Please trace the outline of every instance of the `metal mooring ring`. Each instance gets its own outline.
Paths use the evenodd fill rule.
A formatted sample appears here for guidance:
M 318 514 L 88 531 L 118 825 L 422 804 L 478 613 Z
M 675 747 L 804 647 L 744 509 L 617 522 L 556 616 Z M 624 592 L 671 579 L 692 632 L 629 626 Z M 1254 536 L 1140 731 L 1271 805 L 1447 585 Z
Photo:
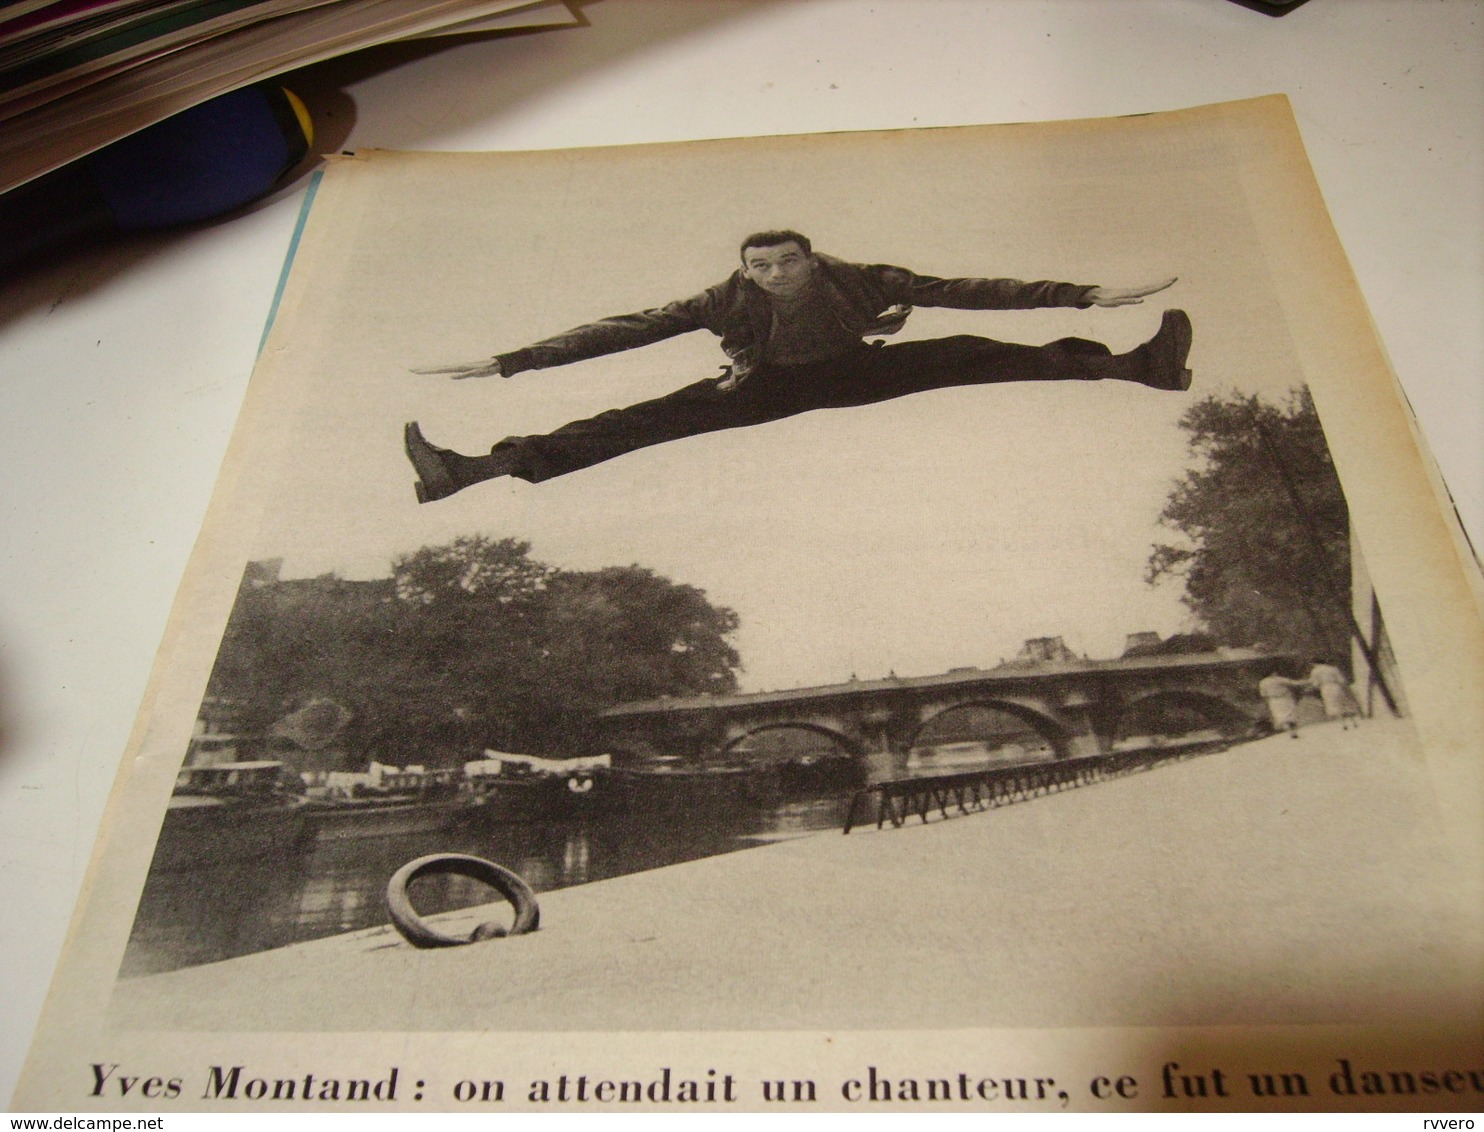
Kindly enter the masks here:
M 490 861 L 470 855 L 446 853 L 437 853 L 414 859 L 397 870 L 388 883 L 386 894 L 387 907 L 393 923 L 402 936 L 418 948 L 429 948 L 458 946 L 507 935 L 522 935 L 536 930 L 539 926 L 539 907 L 533 890 L 518 874 Z M 456 874 L 480 881 L 495 889 L 509 900 L 515 911 L 514 922 L 508 931 L 496 924 L 489 922 L 478 925 L 467 937 L 448 935 L 435 930 L 426 923 L 412 906 L 407 889 L 415 878 L 437 874 Z

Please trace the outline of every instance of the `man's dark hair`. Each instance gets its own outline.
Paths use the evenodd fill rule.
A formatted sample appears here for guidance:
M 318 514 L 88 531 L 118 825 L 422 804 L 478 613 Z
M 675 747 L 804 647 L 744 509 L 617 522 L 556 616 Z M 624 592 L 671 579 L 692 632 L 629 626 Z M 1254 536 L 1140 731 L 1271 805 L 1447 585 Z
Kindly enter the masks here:
M 748 249 L 754 247 L 763 248 L 774 247 L 789 242 L 796 242 L 806 255 L 812 254 L 812 246 L 809 239 L 796 231 L 788 230 L 769 230 L 750 235 L 740 244 L 739 255 L 745 260 L 745 254 Z

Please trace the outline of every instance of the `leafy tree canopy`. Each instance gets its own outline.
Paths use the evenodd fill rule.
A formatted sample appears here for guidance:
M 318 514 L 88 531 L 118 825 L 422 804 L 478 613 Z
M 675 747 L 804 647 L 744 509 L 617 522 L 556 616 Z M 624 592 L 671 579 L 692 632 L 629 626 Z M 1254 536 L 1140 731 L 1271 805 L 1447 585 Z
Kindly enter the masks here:
M 397 557 L 392 563 L 393 579 L 397 596 L 403 600 L 425 604 L 481 596 L 506 604 L 529 598 L 541 590 L 555 569 L 530 559 L 530 543 L 510 538 L 494 539 L 483 536 L 461 536 L 451 543 L 440 546 L 426 546 L 413 553 Z
M 1182 421 L 1196 465 L 1174 486 L 1160 518 L 1181 540 L 1154 546 L 1145 576 L 1151 584 L 1172 577 L 1184 581 L 1184 602 L 1218 641 L 1342 658 L 1348 655 L 1350 556 L 1348 510 L 1308 388 L 1298 388 L 1281 407 L 1244 395 L 1209 396 L 1189 408 Z
M 242 704 L 245 729 L 262 733 L 273 721 L 319 698 L 345 705 L 353 714 L 345 735 L 356 760 L 435 763 L 457 761 L 486 747 L 535 753 L 580 754 L 596 750 L 595 713 L 624 700 L 735 690 L 739 656 L 725 638 L 739 626 L 735 612 L 711 604 L 704 592 L 637 565 L 569 572 L 535 561 L 526 541 L 469 536 L 396 558 L 390 579 L 353 583 L 331 577 L 279 582 L 249 574 L 240 592 L 212 675 L 210 694 Z

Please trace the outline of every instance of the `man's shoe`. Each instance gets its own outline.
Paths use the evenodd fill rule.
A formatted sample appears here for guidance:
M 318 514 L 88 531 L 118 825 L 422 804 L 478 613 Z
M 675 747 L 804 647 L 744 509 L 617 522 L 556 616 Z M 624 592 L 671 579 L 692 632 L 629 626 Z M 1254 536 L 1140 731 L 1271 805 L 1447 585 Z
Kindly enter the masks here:
M 1156 335 L 1134 352 L 1141 363 L 1141 373 L 1135 379 L 1152 388 L 1171 391 L 1184 391 L 1190 388 L 1192 375 L 1186 364 L 1193 337 L 1191 321 L 1184 310 L 1170 309 L 1164 312 L 1160 328 Z
M 451 454 L 428 443 L 422 434 L 417 422 L 408 422 L 404 427 L 404 445 L 406 453 L 416 472 L 418 480 L 414 485 L 418 503 L 427 503 L 444 498 L 458 491 L 463 485 L 456 483 L 445 462 L 444 457 Z

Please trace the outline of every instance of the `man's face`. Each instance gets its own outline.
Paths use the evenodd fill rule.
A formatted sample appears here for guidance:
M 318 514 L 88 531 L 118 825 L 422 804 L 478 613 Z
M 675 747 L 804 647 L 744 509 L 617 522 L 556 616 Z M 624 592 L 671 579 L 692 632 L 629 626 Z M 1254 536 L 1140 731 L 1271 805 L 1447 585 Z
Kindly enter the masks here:
M 769 294 L 782 298 L 792 298 L 799 294 L 809 282 L 814 264 L 812 256 L 805 252 L 796 241 L 791 240 L 779 245 L 747 248 L 743 256 L 743 274 Z

